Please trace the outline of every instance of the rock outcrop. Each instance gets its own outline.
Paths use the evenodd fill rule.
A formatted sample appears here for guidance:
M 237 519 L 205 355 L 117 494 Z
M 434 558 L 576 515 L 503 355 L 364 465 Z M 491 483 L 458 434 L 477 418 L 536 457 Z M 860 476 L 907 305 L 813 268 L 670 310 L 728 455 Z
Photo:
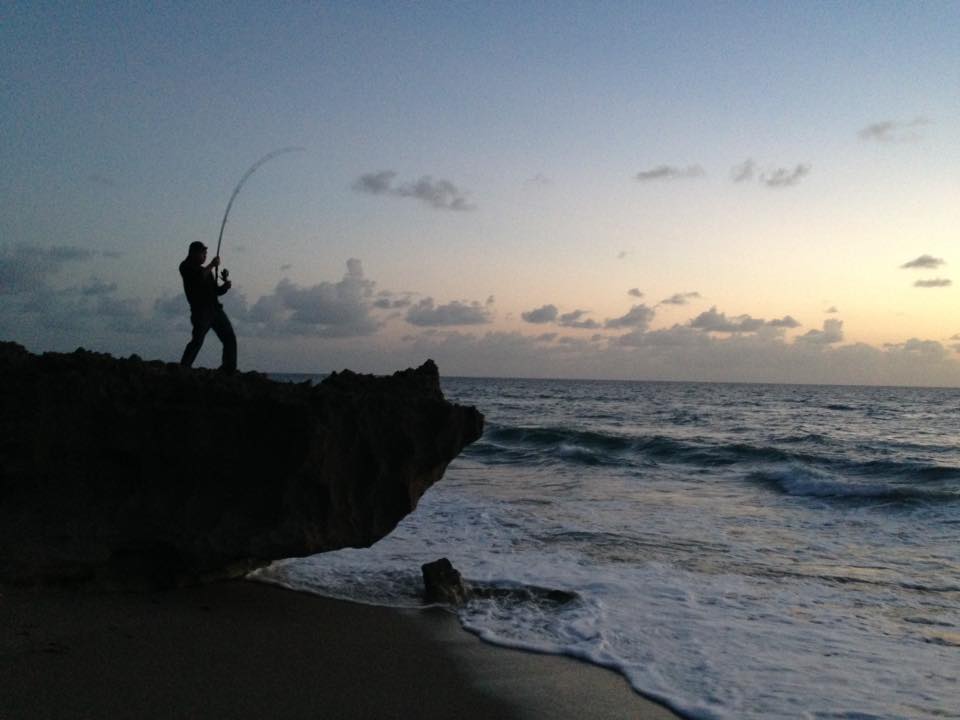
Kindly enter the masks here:
M 447 558 L 441 558 L 435 561 L 421 565 L 421 569 L 424 585 L 424 601 L 429 604 L 438 603 L 456 606 L 461 606 L 467 602 L 469 595 L 468 589 L 464 584 L 460 573 Z
M 450 460 L 482 433 L 483 417 L 476 409 L 447 403 L 440 390 L 437 366 L 432 361 L 386 378 L 336 372 L 318 385 L 281 383 L 256 373 L 233 375 L 87 352 L 35 355 L 12 343 L 0 343 L 0 582 L 35 583 L 84 580 L 127 587 L 166 587 L 236 576 L 276 559 L 373 544 L 416 507 L 419 498 L 443 473 Z

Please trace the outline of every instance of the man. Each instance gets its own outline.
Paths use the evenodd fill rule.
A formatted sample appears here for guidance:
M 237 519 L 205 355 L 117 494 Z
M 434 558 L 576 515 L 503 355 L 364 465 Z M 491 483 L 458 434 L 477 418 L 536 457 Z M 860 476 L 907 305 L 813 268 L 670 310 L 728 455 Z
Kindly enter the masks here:
M 188 257 L 178 266 L 182 277 L 185 293 L 191 309 L 192 337 L 185 349 L 181 361 L 182 366 L 191 367 L 203 344 L 207 332 L 212 328 L 223 345 L 221 370 L 230 373 L 236 371 L 237 359 L 237 348 L 235 334 L 218 298 L 231 288 L 231 282 L 218 283 L 216 269 L 220 263 L 219 257 L 215 257 L 208 265 L 204 266 L 207 255 L 207 248 L 202 242 L 196 241 L 190 243 Z

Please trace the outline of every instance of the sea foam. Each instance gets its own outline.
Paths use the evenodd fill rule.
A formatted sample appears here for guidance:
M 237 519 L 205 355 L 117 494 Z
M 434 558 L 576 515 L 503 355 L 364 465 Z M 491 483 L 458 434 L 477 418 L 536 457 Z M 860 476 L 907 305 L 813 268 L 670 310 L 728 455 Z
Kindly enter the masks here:
M 477 404 L 488 415 L 489 432 L 450 466 L 445 477 L 389 537 L 368 550 L 348 550 L 279 563 L 255 575 L 264 580 L 344 599 L 402 607 L 421 607 L 420 565 L 446 555 L 480 593 L 458 612 L 463 626 L 488 641 L 516 648 L 565 654 L 620 671 L 637 690 L 692 718 L 715 720 L 789 718 L 956 718 L 960 700 L 956 656 L 960 625 L 960 502 L 960 461 L 951 414 L 936 408 L 954 407 L 960 392 L 889 389 L 477 380 L 446 380 L 445 390 L 454 400 Z M 915 432 L 915 418 L 922 409 L 926 418 L 922 440 Z M 550 602 L 552 591 L 570 593 L 568 602 Z

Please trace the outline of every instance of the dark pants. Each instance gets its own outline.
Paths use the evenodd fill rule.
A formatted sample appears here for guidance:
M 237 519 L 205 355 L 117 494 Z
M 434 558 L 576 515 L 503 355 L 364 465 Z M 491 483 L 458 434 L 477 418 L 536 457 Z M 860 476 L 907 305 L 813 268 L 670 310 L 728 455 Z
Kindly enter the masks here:
M 207 332 L 212 328 L 223 346 L 221 369 L 230 372 L 236 371 L 237 362 L 237 344 L 233 328 L 222 307 L 191 313 L 191 322 L 193 327 L 191 340 L 185 348 L 180 364 L 185 367 L 191 367 L 203 344 Z

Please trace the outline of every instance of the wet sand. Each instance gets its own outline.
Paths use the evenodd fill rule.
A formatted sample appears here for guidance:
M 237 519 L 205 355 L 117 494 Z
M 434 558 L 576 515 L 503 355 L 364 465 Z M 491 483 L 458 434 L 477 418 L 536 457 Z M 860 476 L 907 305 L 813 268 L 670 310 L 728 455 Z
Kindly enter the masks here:
M 635 693 L 620 675 L 576 660 L 494 647 L 463 631 L 454 616 L 442 610 L 402 611 L 326 599 L 253 582 L 237 581 L 161 593 L 119 594 L 0 588 L 0 717 L 4 720 L 95 718 L 316 718 L 354 720 L 366 718 L 552 718 L 625 718 L 664 720 L 678 716 Z

